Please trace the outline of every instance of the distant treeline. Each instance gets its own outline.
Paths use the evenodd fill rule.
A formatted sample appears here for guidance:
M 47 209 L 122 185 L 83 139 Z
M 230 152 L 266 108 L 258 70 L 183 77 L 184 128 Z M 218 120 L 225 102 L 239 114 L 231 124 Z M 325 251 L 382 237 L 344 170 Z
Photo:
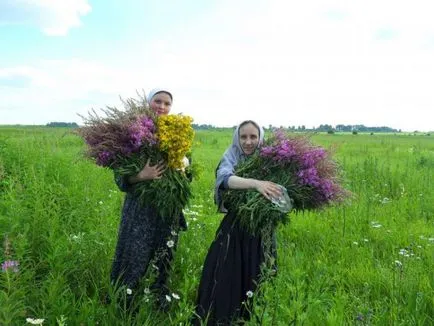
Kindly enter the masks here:
M 47 127 L 62 127 L 77 128 L 79 127 L 77 123 L 73 122 L 51 122 L 46 124 Z
M 266 129 L 272 130 L 277 128 L 281 128 L 290 131 L 296 131 L 305 132 L 309 131 L 318 132 L 379 132 L 385 133 L 383 132 L 397 133 L 401 132 L 401 129 L 394 129 L 386 126 L 376 127 L 369 127 L 362 125 L 347 125 L 339 124 L 335 126 L 330 125 L 326 124 L 322 124 L 318 127 L 308 128 L 304 125 L 298 126 L 282 126 L 278 127 L 270 125 Z M 80 126 L 74 122 L 51 122 L 46 124 L 46 126 L 51 127 L 62 127 L 77 128 Z M 196 130 L 204 130 L 223 129 L 227 129 L 209 124 L 193 124 L 193 128 Z
M 345 125 L 341 124 L 334 126 L 326 124 L 321 124 L 319 127 L 309 128 L 303 125 L 301 126 L 282 126 L 278 127 L 269 125 L 267 129 L 273 130 L 271 129 L 281 128 L 290 131 L 306 131 L 329 132 L 383 132 L 401 132 L 401 129 L 394 129 L 386 126 L 376 127 L 369 127 L 362 125 Z M 220 129 L 222 128 L 207 124 L 193 124 L 193 128 L 197 130 Z

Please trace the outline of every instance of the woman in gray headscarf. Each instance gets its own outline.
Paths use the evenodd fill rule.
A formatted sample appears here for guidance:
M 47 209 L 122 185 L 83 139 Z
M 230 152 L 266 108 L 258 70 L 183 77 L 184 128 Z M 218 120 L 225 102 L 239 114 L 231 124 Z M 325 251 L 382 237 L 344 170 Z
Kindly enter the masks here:
M 280 187 L 272 182 L 239 177 L 234 174 L 236 165 L 241 161 L 247 159 L 263 143 L 264 131 L 256 122 L 248 120 L 241 123 L 234 132 L 232 145 L 225 152 L 216 170 L 215 201 L 220 211 L 226 214 L 217 231 L 216 236 L 208 252 L 203 269 L 198 294 L 196 313 L 193 323 L 199 325 L 206 320 L 208 325 L 229 325 L 238 319 L 249 319 L 249 312 L 243 304 L 251 293 L 255 290 L 260 277 L 261 266 L 265 261 L 267 256 L 275 254 L 266 252 L 260 236 L 252 236 L 242 229 L 237 222 L 235 214 L 230 208 L 226 209 L 222 200 L 222 192 L 229 188 L 242 190 L 255 189 L 268 199 L 280 197 L 282 193 Z
M 151 261 L 155 259 L 154 266 L 157 273 L 157 277 L 151 287 L 157 298 L 157 303 L 161 308 L 165 308 L 166 301 L 165 296 L 170 293 L 166 286 L 166 282 L 173 257 L 173 251 L 176 247 L 178 229 L 174 230 L 162 217 L 157 214 L 154 207 L 144 206 L 140 203 L 138 196 L 133 190 L 136 183 L 162 178 L 165 168 L 164 161 L 152 166 L 149 161 L 137 175 L 126 177 L 115 176 L 115 180 L 120 190 L 126 193 L 122 213 L 121 223 L 119 227 L 118 240 L 111 273 L 111 280 L 113 284 L 117 282 L 132 290 L 132 295 L 127 295 L 128 305 L 130 305 L 134 296 L 140 280 L 145 274 Z M 169 113 L 172 105 L 172 94 L 166 89 L 159 88 L 151 90 L 147 98 L 148 104 L 153 111 L 159 115 L 165 115 Z M 186 230 L 186 222 L 182 212 L 179 218 L 179 229 Z M 172 247 L 168 247 L 167 242 L 169 238 L 173 240 Z

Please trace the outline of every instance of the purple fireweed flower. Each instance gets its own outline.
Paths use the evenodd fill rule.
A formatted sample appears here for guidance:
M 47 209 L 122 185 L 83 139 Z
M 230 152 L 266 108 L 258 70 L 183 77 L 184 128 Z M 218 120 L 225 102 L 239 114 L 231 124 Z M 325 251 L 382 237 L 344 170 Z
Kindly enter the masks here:
M 326 201 L 331 200 L 333 196 L 333 184 L 330 180 L 324 179 L 325 180 L 321 180 L 320 184 L 318 186 L 318 191 L 321 195 Z
M 312 186 L 317 187 L 320 185 L 320 178 L 318 174 L 318 172 L 316 168 L 312 167 L 312 168 L 305 169 L 298 172 L 297 175 L 299 179 L 300 184 L 304 185 L 308 185 Z
M 107 151 L 103 151 L 99 153 L 98 153 L 96 161 L 97 164 L 101 166 L 108 166 L 110 163 L 113 157 L 113 154 Z
M 155 125 L 152 119 L 148 117 L 143 117 L 138 119 L 128 127 L 128 143 L 132 152 L 137 152 L 142 145 L 148 144 L 152 145 L 156 143 L 156 137 L 155 132 L 156 130 Z
M 322 179 L 318 186 L 316 187 L 314 192 L 312 196 L 313 200 L 312 200 L 314 204 L 318 207 L 324 204 L 326 204 L 339 198 L 336 197 L 336 196 L 338 192 L 337 185 L 336 185 L 330 180 L 326 179 Z
M 300 163 L 301 164 L 303 168 L 308 168 L 316 166 L 319 162 L 325 158 L 326 158 L 326 151 L 322 148 L 316 148 L 308 151 L 302 154 L 299 159 Z
M 264 157 L 271 156 L 273 152 L 273 148 L 270 146 L 264 146 L 266 147 L 262 147 L 260 151 L 260 155 Z
M 296 154 L 296 152 L 292 145 L 287 141 L 285 140 L 280 141 L 282 142 L 277 142 L 277 143 L 270 146 L 266 146 L 261 149 L 260 154 L 263 157 L 267 157 L 271 158 L 275 161 L 284 162 L 289 162 Z
M 18 272 L 19 261 L 8 260 L 1 264 L 1 267 L 2 271 L 7 272 L 7 271 Z
M 155 125 L 152 119 L 148 117 L 143 117 L 141 121 L 142 125 L 148 130 L 152 132 L 154 132 L 156 128 L 155 129 Z

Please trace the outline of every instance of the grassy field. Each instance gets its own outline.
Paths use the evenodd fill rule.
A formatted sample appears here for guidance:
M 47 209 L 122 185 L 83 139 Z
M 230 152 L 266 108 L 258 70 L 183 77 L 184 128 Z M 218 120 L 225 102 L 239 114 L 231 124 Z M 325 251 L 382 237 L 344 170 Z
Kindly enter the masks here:
M 28 317 L 45 319 L 44 325 L 187 325 L 193 311 L 196 293 L 203 261 L 222 216 L 217 214 L 212 198 L 214 168 L 231 139 L 231 131 L 198 131 L 192 158 L 203 166 L 203 176 L 193 182 L 194 198 L 186 211 L 189 230 L 181 234 L 170 283 L 173 294 L 170 310 L 165 313 L 155 310 L 148 294 L 140 294 L 140 310 L 134 319 L 114 302 L 126 295 L 125 291 L 114 293 L 108 284 L 111 262 L 115 247 L 123 195 L 115 186 L 112 173 L 82 158 L 83 142 L 65 129 L 0 127 L 0 262 L 17 261 L 19 266 L 0 272 L 0 325 L 24 325 Z M 354 199 L 347 205 L 292 216 L 290 224 L 278 230 L 278 276 L 271 282 L 266 282 L 261 288 L 262 295 L 254 294 L 254 317 L 249 325 L 434 325 L 434 137 L 421 135 L 315 134 L 312 139 L 321 145 L 333 147 L 345 173 L 347 188 L 354 192 Z M 107 295 L 112 298 L 112 303 L 104 302 Z

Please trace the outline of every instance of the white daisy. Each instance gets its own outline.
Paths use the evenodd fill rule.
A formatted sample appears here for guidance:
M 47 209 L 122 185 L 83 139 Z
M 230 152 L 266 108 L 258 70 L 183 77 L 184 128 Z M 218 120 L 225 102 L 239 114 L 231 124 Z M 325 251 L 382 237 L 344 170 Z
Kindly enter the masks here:
M 181 299 L 180 298 L 180 296 L 178 294 L 174 293 L 172 293 L 172 297 L 177 300 Z
M 174 245 L 174 241 L 173 240 L 169 240 L 170 241 L 167 241 L 166 245 L 168 246 L 166 247 L 172 248 Z
M 44 321 L 44 319 L 40 319 L 26 318 L 26 322 L 34 325 L 42 325 Z

